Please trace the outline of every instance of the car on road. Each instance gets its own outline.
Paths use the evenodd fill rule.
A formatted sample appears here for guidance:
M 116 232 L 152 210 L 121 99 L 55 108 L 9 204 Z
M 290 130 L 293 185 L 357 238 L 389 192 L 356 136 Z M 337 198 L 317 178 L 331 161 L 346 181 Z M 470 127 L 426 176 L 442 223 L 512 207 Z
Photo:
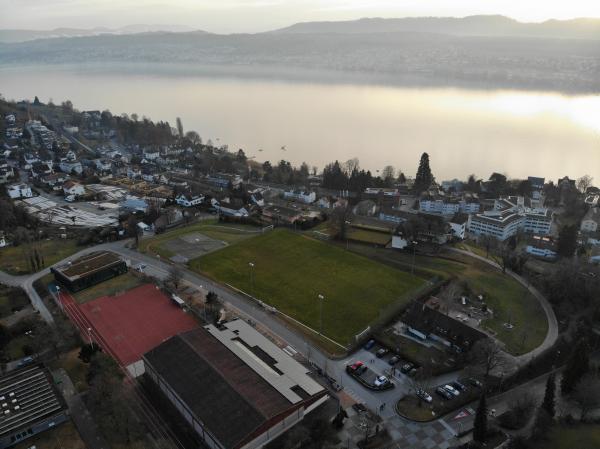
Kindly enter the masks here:
M 17 366 L 19 367 L 23 367 L 28 365 L 34 362 L 34 358 L 30 356 L 28 356 L 23 358 L 18 362 Z
M 375 340 L 371 339 L 365 344 L 364 349 L 366 350 L 370 350 L 375 344 Z
M 360 376 L 362 374 L 367 370 L 367 366 L 361 361 L 357 361 L 347 366 L 346 369 L 349 374 L 352 374 Z
M 136 266 L 136 271 L 140 272 L 144 272 L 143 271 L 147 266 L 146 264 L 142 263 L 141 263 Z
M 376 357 L 381 358 L 386 355 L 389 351 L 389 350 L 385 348 L 380 348 L 376 353 Z
M 374 384 L 377 387 L 381 387 L 386 385 L 390 382 L 388 378 L 386 376 L 380 375 L 375 379 Z
M 389 365 L 394 365 L 400 361 L 399 357 L 395 355 L 396 356 L 392 356 L 388 361 Z
M 440 386 L 441 387 L 437 387 L 435 391 L 436 393 L 437 394 L 447 400 L 449 400 L 453 398 L 453 395 L 448 391 L 444 388 Z
M 443 386 L 443 388 L 454 396 L 459 396 L 460 394 L 460 392 L 449 384 L 447 384 Z
M 433 399 L 427 392 L 422 389 L 418 389 L 416 392 L 417 397 L 418 397 L 428 403 L 431 403 Z
M 406 374 L 413 369 L 414 369 L 414 364 L 409 362 L 401 366 L 400 371 L 404 374 Z

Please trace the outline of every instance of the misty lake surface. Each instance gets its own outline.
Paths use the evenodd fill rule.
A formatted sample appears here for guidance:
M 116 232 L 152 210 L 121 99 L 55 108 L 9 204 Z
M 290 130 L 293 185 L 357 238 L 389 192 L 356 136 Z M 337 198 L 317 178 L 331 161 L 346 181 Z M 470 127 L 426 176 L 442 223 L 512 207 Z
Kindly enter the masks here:
M 492 172 L 499 171 L 513 177 L 542 176 L 554 180 L 565 175 L 576 178 L 588 173 L 600 182 L 600 95 L 569 96 L 555 93 L 437 88 L 406 88 L 351 84 L 294 82 L 220 77 L 146 76 L 90 70 L 84 71 L 59 70 L 44 68 L 0 69 L 0 94 L 9 99 L 32 99 L 37 94 L 43 103 L 51 99 L 57 103 L 69 98 L 79 110 L 110 109 L 114 114 L 131 113 L 175 124 L 176 117 L 181 117 L 185 130 L 196 130 L 205 141 L 211 138 L 214 144 L 228 144 L 231 151 L 240 148 L 258 161 L 286 159 L 297 165 L 304 161 L 321 169 L 327 163 L 336 159 L 344 161 L 357 156 L 362 167 L 376 171 L 389 164 L 414 177 L 421 152 L 430 153 L 432 170 L 437 179 L 464 178 L 472 173 L 487 179 Z

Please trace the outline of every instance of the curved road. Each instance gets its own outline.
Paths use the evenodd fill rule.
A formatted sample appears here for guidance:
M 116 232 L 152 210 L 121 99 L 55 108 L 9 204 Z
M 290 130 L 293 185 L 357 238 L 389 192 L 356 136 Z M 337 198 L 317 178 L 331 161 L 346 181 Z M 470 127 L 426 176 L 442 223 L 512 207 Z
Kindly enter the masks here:
M 559 331 L 556 316 L 549 301 L 535 288 L 526 280 L 517 274 L 506 268 L 506 273 L 515 279 L 531 293 L 539 302 L 546 316 L 548 324 L 548 330 L 545 338 L 541 345 L 527 353 L 519 356 L 512 356 L 513 360 L 520 366 L 524 364 L 544 351 L 554 345 L 558 338 Z M 472 257 L 502 271 L 502 267 L 497 263 L 477 254 L 467 251 L 454 248 L 448 248 L 449 251 Z

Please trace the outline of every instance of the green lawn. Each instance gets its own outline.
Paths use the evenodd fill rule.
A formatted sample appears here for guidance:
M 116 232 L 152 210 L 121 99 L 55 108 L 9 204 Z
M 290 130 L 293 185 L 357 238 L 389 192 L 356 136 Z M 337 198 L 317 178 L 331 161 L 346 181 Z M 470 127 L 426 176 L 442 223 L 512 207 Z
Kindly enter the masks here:
M 54 239 L 50 240 L 43 240 L 35 243 L 41 254 L 44 260 L 46 267 L 52 265 L 82 249 L 75 240 L 69 240 Z M 16 247 L 11 246 L 0 249 L 0 270 L 14 275 L 27 274 L 31 272 L 27 259 L 28 249 L 28 245 L 24 244 Z
M 534 446 L 537 449 L 591 449 L 600 447 L 600 425 L 596 424 L 581 424 L 572 426 L 562 425 L 552 427 L 544 441 Z
M 497 334 L 498 339 L 504 343 L 508 351 L 516 355 L 528 352 L 540 345 L 546 336 L 548 325 L 545 314 L 537 299 L 515 280 L 501 271 L 471 257 L 453 253 L 444 253 L 439 257 L 415 256 L 415 273 L 424 276 L 439 276 L 447 278 L 451 277 L 460 281 L 466 281 L 474 294 L 483 294 L 487 304 L 494 312 L 494 317 L 482 323 Z M 388 250 L 360 245 L 351 245 L 351 249 L 374 258 L 384 263 L 409 271 L 412 267 L 413 255 L 409 252 Z M 508 331 L 504 326 L 509 316 L 514 328 Z
M 19 288 L 8 287 L 0 284 L 0 318 L 4 318 L 10 316 L 14 311 L 19 310 L 31 304 L 27 296 L 23 290 Z
M 349 239 L 360 242 L 370 244 L 375 244 L 383 246 L 387 245 L 391 240 L 391 234 L 387 233 L 370 230 L 351 227 L 348 231 L 347 235 Z
M 282 229 L 278 229 L 252 239 L 248 239 L 231 246 L 190 261 L 190 268 L 204 273 L 221 282 L 230 284 L 272 305 L 284 313 L 317 330 L 320 322 L 318 294 L 324 295 L 323 308 L 323 334 L 342 344 L 349 344 L 354 336 L 363 330 L 387 308 L 398 301 L 405 303 L 412 299 L 417 289 L 424 286 L 424 280 L 332 245 Z M 253 283 L 250 274 L 249 262 L 255 263 Z
M 126 273 L 98 284 L 73 294 L 73 296 L 80 305 L 91 300 L 104 296 L 111 296 L 134 288 L 142 284 L 143 280 L 131 273 Z
M 172 251 L 167 248 L 164 244 L 170 240 L 192 233 L 199 232 L 211 238 L 232 244 L 244 239 L 258 235 L 260 228 L 254 226 L 234 223 L 220 223 L 216 220 L 208 220 L 203 222 L 180 228 L 146 239 L 142 239 L 139 245 L 140 252 L 151 252 L 157 254 L 165 258 L 169 258 L 175 255 Z

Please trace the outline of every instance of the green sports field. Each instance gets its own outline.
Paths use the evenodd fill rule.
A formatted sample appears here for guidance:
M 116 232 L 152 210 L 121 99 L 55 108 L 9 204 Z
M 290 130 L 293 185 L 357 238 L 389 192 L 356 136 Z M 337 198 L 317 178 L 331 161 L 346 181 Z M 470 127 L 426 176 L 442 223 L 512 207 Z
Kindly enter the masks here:
M 332 245 L 281 229 L 263 235 L 242 241 L 220 250 L 190 261 L 190 268 L 242 290 L 275 307 L 279 310 L 316 330 L 320 328 L 319 294 L 323 294 L 323 334 L 344 345 L 352 341 L 354 336 L 366 328 L 384 310 L 398 301 L 408 303 L 425 284 L 425 280 Z M 251 277 L 250 262 L 255 263 Z

